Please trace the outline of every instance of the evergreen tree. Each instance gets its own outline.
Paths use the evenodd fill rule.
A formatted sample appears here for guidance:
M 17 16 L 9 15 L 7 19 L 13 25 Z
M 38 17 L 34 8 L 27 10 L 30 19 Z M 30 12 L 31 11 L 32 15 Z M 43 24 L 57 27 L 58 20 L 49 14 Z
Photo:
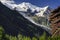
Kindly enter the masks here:
M 46 37 L 46 33 L 44 32 L 42 36 L 39 37 L 39 40 L 47 40 Z
M 37 40 L 37 38 L 35 37 L 33 37 L 32 40 Z
M 4 30 L 2 26 L 0 26 L 0 40 L 4 39 L 3 38 Z
M 18 40 L 23 40 L 23 37 L 20 33 L 18 36 Z
M 17 37 L 15 36 L 11 36 L 10 35 L 9 40 L 17 40 Z

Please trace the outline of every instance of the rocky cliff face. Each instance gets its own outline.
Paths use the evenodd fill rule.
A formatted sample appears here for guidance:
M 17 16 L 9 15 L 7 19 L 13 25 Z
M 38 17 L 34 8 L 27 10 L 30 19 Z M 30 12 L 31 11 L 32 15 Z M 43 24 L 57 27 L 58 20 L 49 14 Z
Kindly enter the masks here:
M 4 27 L 5 31 L 5 33 L 12 35 L 17 35 L 19 33 L 23 34 L 21 35 L 32 36 L 37 36 L 42 35 L 44 31 L 47 33 L 48 36 L 50 34 L 45 30 L 38 26 L 32 23 L 28 20 L 25 18 L 19 13 L 15 10 L 12 10 L 8 8 L 5 6 L 0 2 L 0 25 L 2 25 Z

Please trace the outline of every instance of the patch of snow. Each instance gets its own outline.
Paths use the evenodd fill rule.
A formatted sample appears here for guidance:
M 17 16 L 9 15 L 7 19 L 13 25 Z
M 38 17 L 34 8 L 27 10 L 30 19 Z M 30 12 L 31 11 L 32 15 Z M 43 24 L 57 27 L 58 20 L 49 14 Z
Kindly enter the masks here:
M 16 4 L 15 3 L 13 0 L 0 0 L 2 3 L 2 4 L 6 6 L 12 10 L 18 5 Z

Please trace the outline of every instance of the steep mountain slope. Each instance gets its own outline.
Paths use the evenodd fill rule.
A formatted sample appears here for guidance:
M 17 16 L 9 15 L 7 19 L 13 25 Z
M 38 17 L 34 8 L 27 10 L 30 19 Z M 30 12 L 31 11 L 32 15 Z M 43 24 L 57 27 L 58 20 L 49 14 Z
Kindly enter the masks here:
M 3 26 L 5 30 L 5 33 L 7 33 L 11 35 L 18 35 L 16 34 L 20 33 L 27 36 L 37 36 L 42 35 L 42 34 L 44 31 L 48 34 L 46 35 L 50 34 L 45 30 L 38 26 L 34 24 L 25 18 L 19 13 L 15 10 L 12 10 L 8 8 L 5 6 L 0 2 L 0 25 L 4 25 Z
M 21 15 L 22 15 L 27 19 L 33 23 L 42 27 L 47 30 L 48 28 L 50 31 L 49 25 L 48 18 L 51 10 L 50 9 L 48 6 L 44 7 L 40 7 L 30 4 L 32 3 L 25 2 L 18 4 L 17 4 L 12 0 L 1 0 L 2 4 L 8 7 L 9 9 L 18 11 Z M 41 22 L 41 20 L 42 20 L 42 21 Z M 46 27 L 47 26 L 49 27 Z

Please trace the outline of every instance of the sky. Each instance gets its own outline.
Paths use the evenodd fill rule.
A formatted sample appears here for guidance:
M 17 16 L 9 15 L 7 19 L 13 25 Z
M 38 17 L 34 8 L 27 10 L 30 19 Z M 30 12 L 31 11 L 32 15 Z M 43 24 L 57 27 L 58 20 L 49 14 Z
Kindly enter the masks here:
M 60 0 L 13 0 L 18 4 L 24 2 L 28 2 L 32 4 L 37 6 L 42 7 L 48 6 L 53 9 L 58 8 L 56 7 L 60 6 Z

